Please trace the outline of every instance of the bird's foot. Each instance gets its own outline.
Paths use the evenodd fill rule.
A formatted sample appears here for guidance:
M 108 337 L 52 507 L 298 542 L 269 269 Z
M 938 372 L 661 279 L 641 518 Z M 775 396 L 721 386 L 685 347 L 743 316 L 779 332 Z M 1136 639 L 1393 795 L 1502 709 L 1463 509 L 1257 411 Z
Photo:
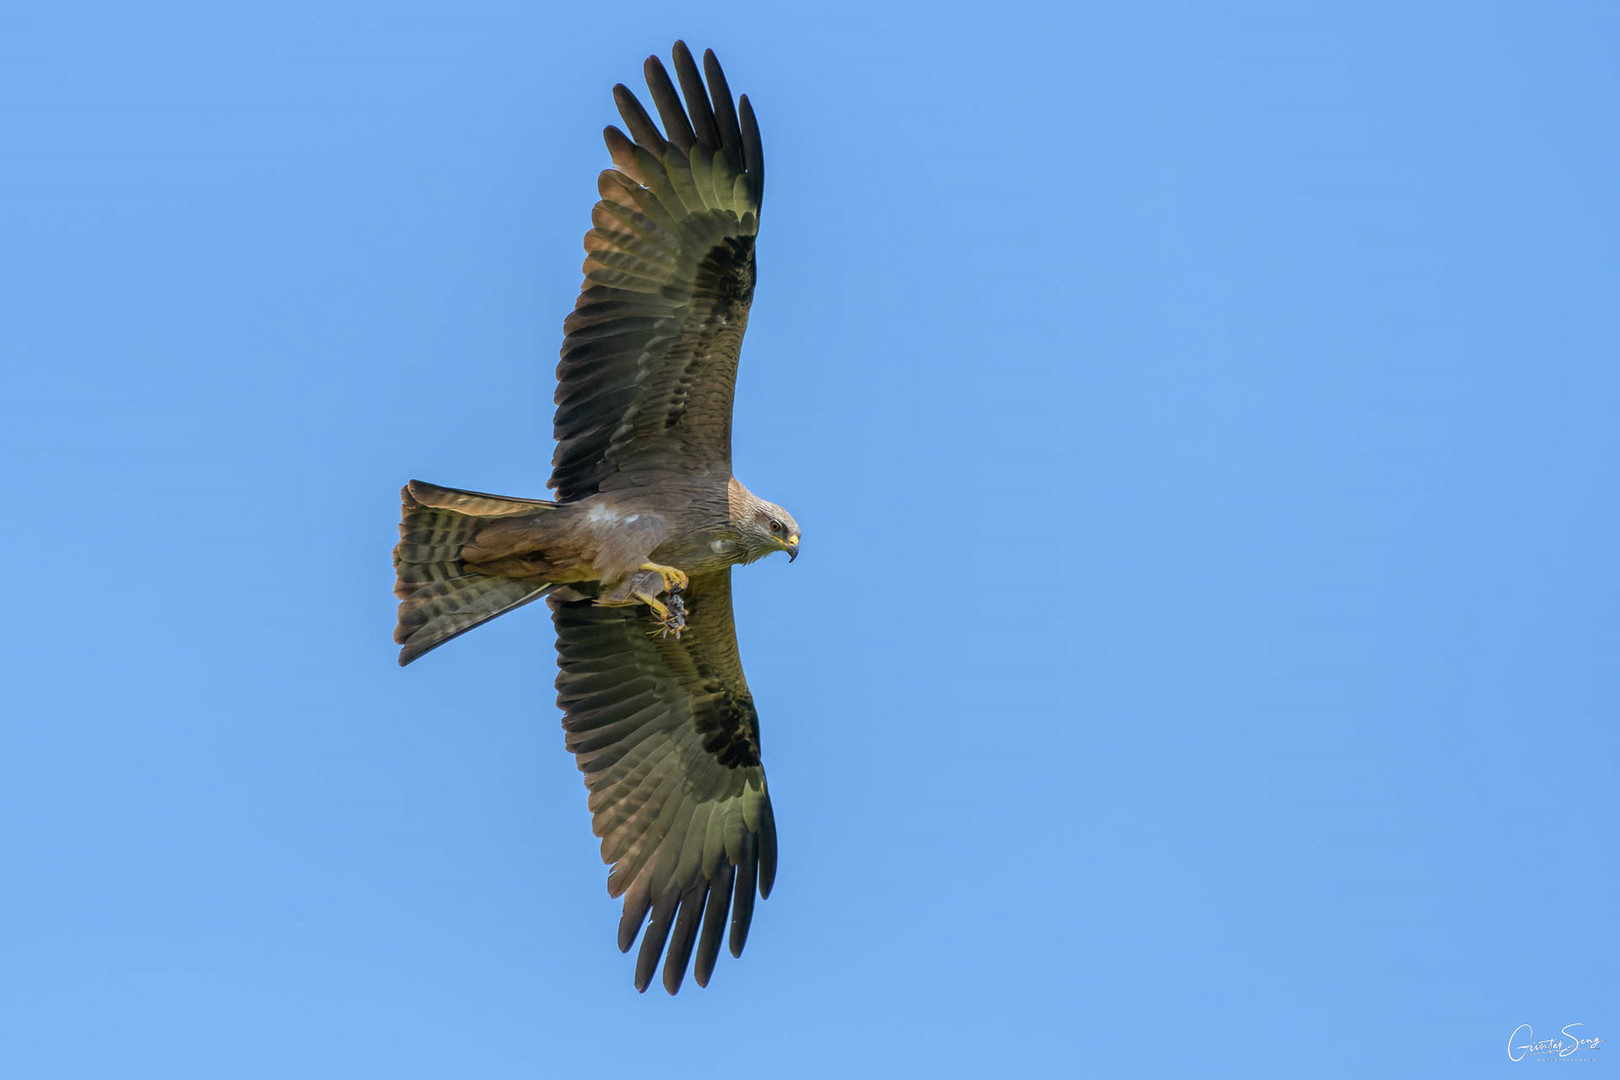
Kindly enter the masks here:
M 673 597 L 689 585 L 689 577 L 685 572 L 673 566 L 664 565 L 651 562 L 645 562 L 637 568 L 643 571 L 650 571 L 659 575 L 663 582 L 664 587 L 662 591 Z
M 667 605 L 656 597 L 644 592 L 633 593 L 634 597 L 649 608 L 658 623 L 658 628 L 653 632 L 653 636 L 664 637 L 672 636 L 678 640 L 686 625 L 686 615 L 685 604 L 677 589 L 671 591 Z

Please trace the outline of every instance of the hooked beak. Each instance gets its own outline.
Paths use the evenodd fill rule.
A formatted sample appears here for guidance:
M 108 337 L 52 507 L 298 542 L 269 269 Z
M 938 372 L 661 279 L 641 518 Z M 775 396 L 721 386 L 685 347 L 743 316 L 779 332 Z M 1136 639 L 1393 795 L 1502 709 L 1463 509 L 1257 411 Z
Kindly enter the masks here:
M 790 557 L 789 562 L 795 561 L 799 552 L 799 542 L 800 538 L 799 534 L 794 534 L 787 539 L 786 548 Z

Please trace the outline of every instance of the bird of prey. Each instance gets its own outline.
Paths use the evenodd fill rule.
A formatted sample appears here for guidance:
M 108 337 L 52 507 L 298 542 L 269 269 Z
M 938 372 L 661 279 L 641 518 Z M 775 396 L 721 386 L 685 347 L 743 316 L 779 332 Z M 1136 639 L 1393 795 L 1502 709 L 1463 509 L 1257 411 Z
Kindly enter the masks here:
M 746 95 L 735 103 L 716 56 L 706 51 L 701 70 L 683 42 L 673 50 L 675 80 L 655 56 L 645 62 L 645 77 L 663 130 L 624 84 L 613 89 L 628 134 L 610 125 L 603 133 L 614 167 L 600 173 L 580 295 L 565 323 L 555 402 L 552 500 L 501 497 L 410 481 L 402 491 L 401 539 L 394 553 L 401 665 L 507 611 L 546 596 L 557 635 L 557 688 L 568 750 L 577 756 L 613 897 L 624 897 L 617 944 L 627 953 L 646 922 L 635 970 L 636 989 L 645 991 L 667 946 L 662 983 L 674 995 L 695 952 L 695 980 L 707 986 L 729 921 L 729 951 L 740 957 L 750 927 L 755 895 L 769 896 L 777 864 L 775 825 L 761 760 L 757 714 L 738 655 L 730 587 L 730 568 L 778 551 L 797 558 L 801 530 L 789 512 L 754 495 L 732 475 L 731 430 L 735 376 L 755 282 L 755 244 L 764 185 L 759 128 Z

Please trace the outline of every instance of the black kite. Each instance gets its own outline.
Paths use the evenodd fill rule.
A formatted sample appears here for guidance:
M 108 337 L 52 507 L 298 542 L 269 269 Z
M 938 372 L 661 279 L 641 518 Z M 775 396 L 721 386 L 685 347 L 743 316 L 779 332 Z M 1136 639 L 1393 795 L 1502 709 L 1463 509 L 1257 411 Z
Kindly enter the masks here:
M 612 896 L 625 898 L 618 945 L 627 952 L 651 913 L 636 965 L 635 986 L 645 991 L 667 946 L 663 985 L 675 994 L 695 949 L 697 982 L 708 984 L 729 917 L 731 953 L 742 954 L 755 898 L 769 895 L 778 861 L 774 821 L 761 762 L 757 714 L 739 660 L 732 614 L 730 568 L 780 550 L 796 558 L 800 528 L 786 511 L 753 495 L 731 475 L 731 425 L 735 376 L 755 281 L 755 245 L 764 183 L 759 130 L 746 95 L 736 105 L 712 51 L 700 71 L 686 45 L 677 42 L 673 57 L 680 93 L 659 60 L 649 57 L 644 70 L 663 132 L 623 84 L 613 91 L 629 135 L 610 125 L 604 135 L 615 167 L 600 174 L 580 297 L 567 320 L 558 373 L 551 501 L 499 497 L 411 482 L 403 489 L 402 538 L 394 553 L 401 665 L 506 611 L 546 596 L 557 632 L 558 690 L 567 744 L 583 773 Z

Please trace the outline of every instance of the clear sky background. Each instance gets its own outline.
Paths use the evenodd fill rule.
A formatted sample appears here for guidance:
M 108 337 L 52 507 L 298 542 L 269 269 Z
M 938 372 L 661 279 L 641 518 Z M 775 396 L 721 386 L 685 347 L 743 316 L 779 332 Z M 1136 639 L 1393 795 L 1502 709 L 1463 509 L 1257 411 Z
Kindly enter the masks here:
M 0 438 L 5 466 L 4 740 L 0 787 L 0 1076 L 23 1078 L 1306 1076 L 1509 1076 L 1508 1035 L 1584 1023 L 1609 1071 L 1618 1046 L 1615 724 L 1619 711 L 1620 9 L 1608 3 L 902 5 L 602 4 L 93 4 L 13 0 L 0 9 Z M 804 524 L 804 554 L 737 573 L 739 623 L 780 824 L 781 872 L 740 962 L 723 956 L 710 989 L 638 996 L 554 702 L 551 626 L 531 607 L 397 670 L 390 556 L 403 480 L 543 495 L 560 321 L 573 302 L 614 81 L 639 85 L 642 59 L 680 37 L 715 50 L 760 113 L 770 170 L 735 431 L 738 475 Z

